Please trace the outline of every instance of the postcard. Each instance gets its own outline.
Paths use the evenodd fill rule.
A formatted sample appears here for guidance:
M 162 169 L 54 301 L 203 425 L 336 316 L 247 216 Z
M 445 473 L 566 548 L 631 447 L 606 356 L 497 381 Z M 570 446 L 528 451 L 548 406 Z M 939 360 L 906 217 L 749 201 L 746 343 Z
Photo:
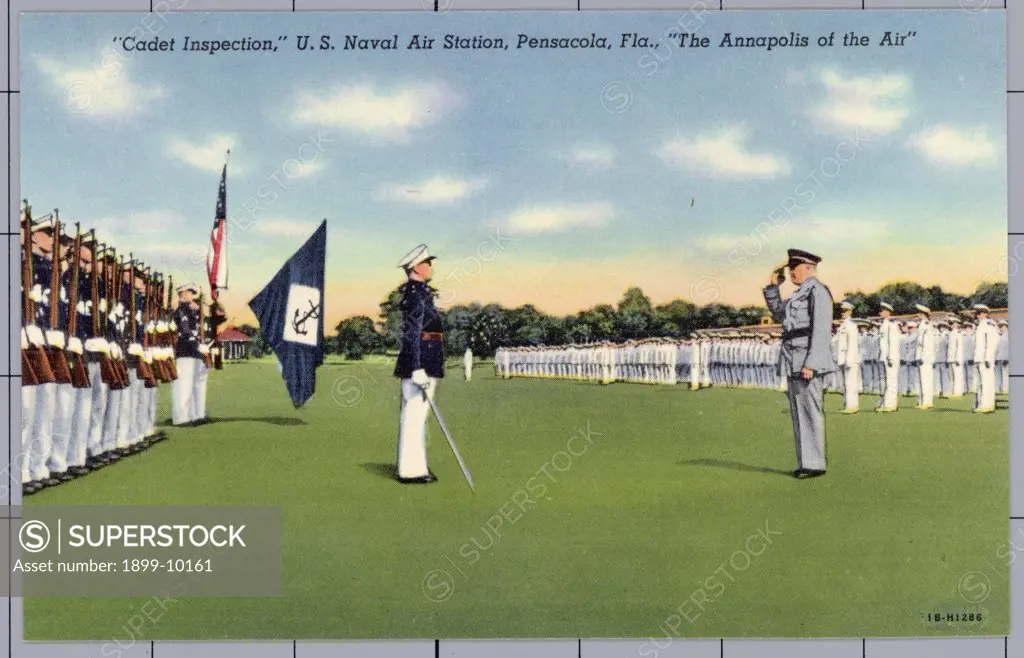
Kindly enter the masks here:
M 245 13 L 24 13 L 20 25 L 20 195 L 22 394 L 18 460 L 24 517 L 10 571 L 24 599 L 26 640 L 99 640 L 112 649 L 155 639 L 634 638 L 640 655 L 657 656 L 677 638 L 1005 635 L 1009 627 L 1008 454 L 1007 173 L 1003 11 L 718 11 L 700 2 L 677 11 Z

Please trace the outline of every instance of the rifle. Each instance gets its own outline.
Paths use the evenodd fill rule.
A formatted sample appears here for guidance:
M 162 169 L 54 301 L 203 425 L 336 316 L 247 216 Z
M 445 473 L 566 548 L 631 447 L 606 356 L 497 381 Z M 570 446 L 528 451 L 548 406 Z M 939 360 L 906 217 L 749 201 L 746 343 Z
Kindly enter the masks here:
M 104 259 L 107 246 L 95 243 L 92 261 L 91 299 L 92 303 L 92 334 L 94 338 L 105 339 L 105 332 L 101 331 L 101 318 L 103 314 L 101 308 L 100 285 L 100 265 L 103 264 L 103 271 L 105 276 L 106 265 Z M 111 387 L 116 386 L 116 382 L 113 363 L 109 353 L 99 353 L 101 381 Z
M 32 265 L 32 227 L 31 208 L 26 198 L 24 212 L 22 220 L 24 236 L 23 245 L 23 263 L 22 280 L 24 303 L 23 327 L 27 328 L 34 325 L 35 313 L 35 306 L 30 294 L 34 285 Z M 56 382 L 56 378 L 49 362 L 45 349 L 41 346 L 30 344 L 22 350 L 23 381 L 29 385 L 36 385 Z
M 157 386 L 157 377 L 152 363 L 146 361 L 145 356 L 150 347 L 150 334 L 146 331 L 151 320 L 150 305 L 150 288 L 149 267 L 142 269 L 141 276 L 143 283 L 143 303 L 142 336 L 143 357 L 138 360 L 137 374 L 139 378 L 144 379 L 146 388 L 151 388 Z M 134 305 L 135 301 L 135 292 L 133 286 L 133 324 L 135 315 Z
M 177 342 L 177 334 L 173 331 L 169 331 L 167 339 L 168 347 L 171 347 L 172 358 L 168 359 L 168 363 L 171 380 L 176 380 L 177 376 L 176 363 L 173 352 Z M 169 277 L 167 288 L 167 304 L 165 308 L 168 324 L 172 323 L 174 316 L 174 306 L 172 305 L 173 277 Z
M 81 263 L 82 238 L 80 228 L 80 224 L 76 222 L 76 234 L 73 247 L 74 255 L 71 264 L 71 278 L 69 294 L 69 305 L 67 327 L 68 340 L 75 338 L 77 331 L 77 306 L 79 299 L 79 290 Z M 76 388 L 90 388 L 90 380 L 85 360 L 83 355 L 75 352 L 68 352 L 71 363 L 72 384 Z
M 59 332 L 59 311 L 61 276 L 61 229 L 58 212 L 55 208 L 53 221 L 51 254 L 52 262 L 50 288 L 49 328 L 51 332 Z M 73 383 L 68 361 L 63 347 L 47 344 L 45 349 L 56 379 L 56 383 L 65 384 Z
M 117 251 L 114 251 L 114 279 L 111 289 L 111 304 L 114 309 L 123 304 L 124 279 L 125 275 L 124 258 L 118 261 Z M 130 383 L 128 376 L 128 364 L 125 358 L 124 350 L 120 350 L 119 357 L 113 360 L 118 370 L 118 377 L 124 390 Z M 117 322 L 114 322 L 114 339 L 120 348 L 125 339 L 118 330 Z

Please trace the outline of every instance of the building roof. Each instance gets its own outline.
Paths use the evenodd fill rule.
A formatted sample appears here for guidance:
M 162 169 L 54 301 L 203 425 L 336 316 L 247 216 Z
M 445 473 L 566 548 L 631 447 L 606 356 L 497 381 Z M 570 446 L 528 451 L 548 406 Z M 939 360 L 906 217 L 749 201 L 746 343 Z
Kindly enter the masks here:
M 220 333 L 217 340 L 222 343 L 229 342 L 243 342 L 247 343 L 253 340 L 234 326 L 229 326 Z

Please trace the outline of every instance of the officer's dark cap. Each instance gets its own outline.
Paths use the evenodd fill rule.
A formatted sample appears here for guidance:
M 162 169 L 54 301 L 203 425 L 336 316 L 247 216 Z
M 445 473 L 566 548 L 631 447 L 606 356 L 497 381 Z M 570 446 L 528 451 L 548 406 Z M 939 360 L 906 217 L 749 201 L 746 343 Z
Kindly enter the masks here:
M 809 264 L 816 265 L 822 261 L 820 257 L 803 250 L 797 249 L 788 249 L 788 267 L 794 267 L 803 264 Z

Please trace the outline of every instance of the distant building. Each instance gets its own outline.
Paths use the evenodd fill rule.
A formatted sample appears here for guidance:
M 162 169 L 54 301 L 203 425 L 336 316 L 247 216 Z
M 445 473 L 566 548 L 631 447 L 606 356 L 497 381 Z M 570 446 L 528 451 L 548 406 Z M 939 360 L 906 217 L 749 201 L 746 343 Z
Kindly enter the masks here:
M 219 334 L 218 339 L 221 345 L 223 359 L 230 360 L 246 359 L 250 357 L 251 351 L 252 338 L 243 333 L 234 326 L 229 326 Z

